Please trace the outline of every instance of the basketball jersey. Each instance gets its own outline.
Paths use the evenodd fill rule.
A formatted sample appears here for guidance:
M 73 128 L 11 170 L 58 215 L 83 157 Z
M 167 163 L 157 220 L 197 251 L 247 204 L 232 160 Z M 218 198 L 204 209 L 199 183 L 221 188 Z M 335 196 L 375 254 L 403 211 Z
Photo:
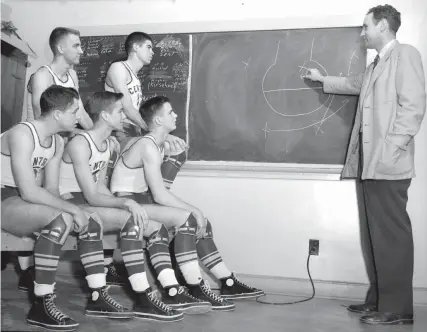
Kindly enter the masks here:
M 142 101 L 142 90 L 140 81 L 126 62 L 121 62 L 125 68 L 126 68 L 130 75 L 131 80 L 127 84 L 127 88 L 131 98 L 133 107 L 138 111 Z M 105 82 L 104 87 L 105 91 L 115 92 L 114 88 L 108 85 L 106 81 Z M 125 117 L 124 122 L 126 122 L 136 126 L 128 117 Z
M 89 145 L 91 151 L 89 161 L 89 165 L 93 180 L 96 183 L 98 183 L 100 174 L 107 166 L 111 155 L 110 149 L 109 140 L 106 140 L 107 146 L 104 151 L 100 151 L 93 141 L 91 137 L 87 132 L 77 134 L 84 137 L 87 141 Z M 72 162 L 66 162 L 62 159 L 60 167 L 60 173 L 59 190 L 61 195 L 67 193 L 76 192 L 80 192 L 82 191 L 78 183 L 75 175 L 74 168 Z
M 52 141 L 50 147 L 43 147 L 40 142 L 38 134 L 33 124 L 28 122 L 20 122 L 30 128 L 33 137 L 34 145 L 34 149 L 31 157 L 31 161 L 34 174 L 36 181 L 38 181 L 41 175 L 41 172 L 48 163 L 50 159 L 54 156 L 56 149 L 56 142 L 55 135 L 51 135 Z M 11 160 L 10 155 L 7 155 L 2 152 L 1 155 L 1 185 L 4 186 L 17 187 L 12 171 Z M 0 138 L 1 137 L 8 132 L 0 134 Z
M 76 86 L 69 72 L 67 72 L 67 76 L 66 81 L 62 81 L 53 71 L 50 67 L 46 65 L 47 66 L 43 66 L 40 68 L 47 68 L 51 75 L 52 75 L 54 83 L 52 84 L 59 85 L 65 87 L 71 87 L 76 89 L 77 90 Z M 27 95 L 27 121 L 33 120 L 34 118 L 34 113 L 32 103 L 32 98 L 31 81 L 33 77 L 34 73 L 30 78 L 27 87 L 28 94 Z
M 135 144 L 141 139 L 151 139 L 157 147 L 160 153 L 160 160 L 163 161 L 164 153 L 164 149 L 159 147 L 154 137 L 150 135 L 146 135 L 137 139 L 133 143 L 129 142 L 130 146 L 125 148 L 118 161 L 114 169 L 113 174 L 111 180 L 110 189 L 113 193 L 117 192 L 121 192 L 140 193 L 147 192 L 148 188 L 148 184 L 146 182 L 143 166 L 139 167 L 132 168 L 127 166 L 124 161 L 124 157 L 131 148 Z

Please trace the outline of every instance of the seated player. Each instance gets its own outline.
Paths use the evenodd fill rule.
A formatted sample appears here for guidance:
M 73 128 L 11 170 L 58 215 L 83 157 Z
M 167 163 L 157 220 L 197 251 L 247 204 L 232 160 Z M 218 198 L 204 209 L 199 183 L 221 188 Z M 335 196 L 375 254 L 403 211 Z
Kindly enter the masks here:
M 175 321 L 183 319 L 183 315 L 180 311 L 188 313 L 202 313 L 211 310 L 211 303 L 201 301 L 189 295 L 187 290 L 178 284 L 171 266 L 168 248 L 168 233 L 164 225 L 154 220 L 164 220 L 167 224 L 178 225 L 180 220 L 187 218 L 185 211 L 154 205 L 140 205 L 130 198 L 116 198 L 105 185 L 105 177 L 111 154 L 111 150 L 108 138 L 113 130 L 120 130 L 123 123 L 123 113 L 121 101 L 123 94 L 103 91 L 89 96 L 86 107 L 94 122 L 94 128 L 78 134 L 66 145 L 61 165 L 60 180 L 60 190 L 62 197 L 80 206 L 86 211 L 95 212 L 99 215 L 104 225 L 104 232 L 120 232 L 120 244 L 122 257 L 127 270 L 134 297 L 134 311 L 136 318 L 163 321 Z M 149 256 L 160 266 L 158 278 L 161 284 L 167 291 L 172 307 L 167 306 L 157 298 L 156 293 L 149 285 L 144 267 L 143 236 L 147 239 Z
M 107 291 L 103 266 L 102 239 L 102 224 L 96 214 L 89 215 L 75 205 L 60 198 L 58 187 L 60 162 L 64 148 L 63 139 L 57 134 L 62 131 L 73 131 L 79 119 L 77 115 L 79 95 L 75 89 L 52 85 L 43 92 L 40 99 L 41 117 L 33 121 L 20 123 L 10 129 L 1 136 L 1 198 L 2 202 L 1 211 L 2 229 L 17 236 L 29 236 L 34 233 L 39 233 L 34 249 L 35 263 L 34 299 L 27 320 L 27 324 L 52 330 L 71 331 L 76 330 L 79 324 L 58 309 L 54 302 L 56 295 L 54 291 L 56 270 L 62 247 L 70 232 L 74 230 L 79 233 L 79 248 L 82 261 L 86 269 L 88 286 L 91 290 L 94 307 L 113 303 L 120 307 L 115 314 L 114 318 L 130 318 L 134 316 L 132 312 L 117 304 L 109 295 Z M 44 179 L 40 181 L 40 173 L 44 169 Z
M 204 217 L 199 209 L 185 202 L 176 196 L 167 189 L 162 178 L 161 168 L 164 155 L 169 153 L 164 147 L 165 137 L 175 129 L 177 116 L 174 112 L 168 98 L 161 96 L 156 96 L 146 101 L 140 108 L 140 114 L 149 127 L 149 134 L 142 137 L 132 138 L 122 152 L 113 172 L 111 183 L 111 190 L 119 196 L 132 198 L 141 204 L 146 204 L 149 196 L 146 192 L 151 191 L 155 202 L 161 205 L 175 208 L 188 213 L 188 219 L 177 228 L 174 246 L 176 260 L 192 295 L 203 300 L 211 301 L 214 310 L 223 310 L 230 307 L 229 303 L 223 299 L 236 299 L 256 297 L 263 295 L 262 291 L 248 286 L 239 281 L 225 265 L 214 243 L 211 224 Z M 203 263 L 221 283 L 220 297 L 211 292 L 206 282 L 202 280 L 199 264 L 199 258 Z

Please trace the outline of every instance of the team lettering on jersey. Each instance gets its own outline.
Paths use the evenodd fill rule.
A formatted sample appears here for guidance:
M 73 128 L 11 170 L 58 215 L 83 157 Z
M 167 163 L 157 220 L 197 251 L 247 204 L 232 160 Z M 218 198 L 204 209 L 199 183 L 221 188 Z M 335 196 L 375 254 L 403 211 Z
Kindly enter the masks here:
M 48 161 L 48 159 L 44 157 L 35 157 L 34 159 L 33 157 L 33 161 L 32 165 L 34 173 L 36 180 L 38 180 L 40 176 L 40 174 L 43 168 L 47 165 Z
M 98 161 L 100 162 L 96 162 L 92 165 L 91 166 L 91 172 L 95 183 L 98 183 L 100 172 L 106 167 L 107 163 L 108 162 L 102 161 Z
M 136 95 L 137 99 L 137 107 L 138 109 L 141 102 L 142 98 L 142 94 L 141 87 L 140 85 L 134 85 L 130 87 L 129 86 L 128 90 L 131 96 L 132 95 Z

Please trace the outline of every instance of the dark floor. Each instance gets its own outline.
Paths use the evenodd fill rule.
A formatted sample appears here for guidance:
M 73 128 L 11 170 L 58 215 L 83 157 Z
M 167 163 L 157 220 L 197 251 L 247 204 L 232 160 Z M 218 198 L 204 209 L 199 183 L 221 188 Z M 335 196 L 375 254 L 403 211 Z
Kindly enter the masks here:
M 99 331 L 108 332 L 131 331 L 152 332 L 156 331 L 163 332 L 181 331 L 194 332 L 253 331 L 271 332 L 275 331 L 296 332 L 361 332 L 370 331 L 404 332 L 408 331 L 427 332 L 427 307 L 416 307 L 416 321 L 414 326 L 393 326 L 387 327 L 366 325 L 359 323 L 358 315 L 349 313 L 343 306 L 349 303 L 338 300 L 314 299 L 305 303 L 283 306 L 274 306 L 257 303 L 253 300 L 237 302 L 236 310 L 232 312 L 211 312 L 207 314 L 195 316 L 186 316 L 183 321 L 176 323 L 152 323 L 140 320 L 135 320 L 123 322 L 99 318 L 89 318 L 84 316 L 85 296 L 84 290 L 74 277 L 58 275 L 57 282 L 58 295 L 56 302 L 61 309 L 80 323 L 79 331 L 86 332 Z M 17 279 L 16 274 L 11 268 L 1 272 L 1 331 L 37 331 L 42 329 L 32 328 L 26 325 L 25 318 L 29 308 L 27 294 L 17 290 Z M 110 293 L 124 304 L 131 306 L 131 301 L 121 288 L 110 288 Z M 270 300 L 279 301 L 292 301 L 296 298 L 272 296 L 268 296 Z

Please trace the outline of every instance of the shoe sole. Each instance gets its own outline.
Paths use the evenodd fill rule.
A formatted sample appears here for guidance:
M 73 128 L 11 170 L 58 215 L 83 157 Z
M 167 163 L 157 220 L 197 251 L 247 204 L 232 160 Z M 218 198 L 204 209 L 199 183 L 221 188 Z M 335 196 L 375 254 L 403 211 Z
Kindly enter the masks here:
M 259 293 L 248 293 L 244 294 L 228 295 L 224 295 L 220 294 L 221 297 L 228 300 L 229 299 L 233 300 L 244 299 L 249 299 L 256 298 L 262 296 L 263 296 L 266 294 L 263 292 Z
M 414 320 L 412 319 L 401 319 L 389 322 L 376 322 L 364 320 L 360 319 L 361 322 L 366 324 L 375 325 L 412 325 L 414 324 Z
M 175 315 L 176 316 L 171 316 L 153 315 L 155 314 L 150 315 L 145 313 L 144 314 L 136 312 L 134 317 L 137 319 L 154 321 L 159 322 L 175 322 L 183 320 L 184 318 L 183 314 Z
M 178 305 L 168 305 L 168 306 L 177 311 L 181 312 L 185 314 L 193 315 L 202 314 L 209 312 L 213 309 L 212 308 L 211 304 L 202 305 L 204 304 L 200 305 L 195 305 L 183 306 L 179 307 Z
M 233 304 L 234 305 L 222 306 L 212 306 L 212 310 L 215 311 L 222 311 L 224 312 L 229 311 L 233 311 L 235 309 L 235 305 Z
M 373 310 L 371 311 L 365 311 L 355 310 L 348 307 L 347 308 L 347 309 L 349 312 L 361 314 L 371 314 L 375 312 L 377 312 Z
M 123 283 L 112 283 L 106 282 L 107 287 L 108 286 L 111 286 L 122 287 L 126 285 Z
M 127 313 L 107 312 L 96 311 L 86 310 L 85 314 L 86 316 L 103 318 L 120 319 L 133 319 L 135 316 L 133 312 Z
M 27 323 L 28 325 L 42 328 L 53 331 L 76 331 L 79 326 L 79 324 L 78 323 L 71 325 L 63 326 L 65 325 L 52 325 L 39 322 L 28 319 L 27 318 Z

